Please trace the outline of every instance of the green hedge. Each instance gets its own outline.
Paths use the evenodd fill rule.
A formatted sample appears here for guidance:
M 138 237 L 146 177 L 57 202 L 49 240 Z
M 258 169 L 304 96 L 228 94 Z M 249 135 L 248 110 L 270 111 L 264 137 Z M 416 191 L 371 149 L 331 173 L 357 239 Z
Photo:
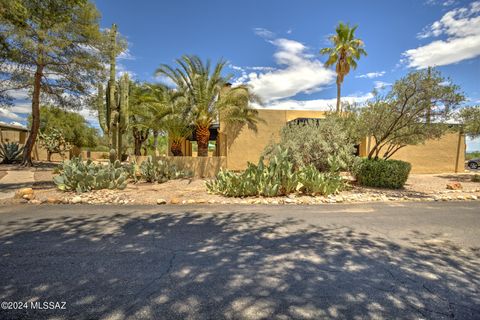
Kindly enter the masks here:
M 364 159 L 363 158 L 356 171 L 356 177 L 359 184 L 365 186 L 395 189 L 402 188 L 407 180 L 411 169 L 411 165 L 410 163 L 398 160 L 387 160 L 379 159 L 375 160 Z

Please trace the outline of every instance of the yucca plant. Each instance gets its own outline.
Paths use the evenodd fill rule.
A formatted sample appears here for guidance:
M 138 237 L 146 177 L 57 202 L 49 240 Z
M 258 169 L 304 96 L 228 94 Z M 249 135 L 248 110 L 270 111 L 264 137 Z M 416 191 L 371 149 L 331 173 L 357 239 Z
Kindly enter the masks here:
M 1 143 L 0 148 L 0 159 L 2 159 L 1 163 L 4 164 L 11 164 L 19 160 L 21 154 L 22 154 L 24 147 L 15 142 L 8 142 L 6 143 Z

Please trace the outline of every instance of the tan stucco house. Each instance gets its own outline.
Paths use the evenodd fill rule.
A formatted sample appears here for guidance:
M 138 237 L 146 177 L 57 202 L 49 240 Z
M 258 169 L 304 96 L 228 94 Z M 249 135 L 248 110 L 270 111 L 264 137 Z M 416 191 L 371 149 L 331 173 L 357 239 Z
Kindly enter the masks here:
M 246 168 L 247 162 L 257 162 L 264 148 L 270 141 L 278 139 L 282 128 L 290 121 L 303 118 L 312 119 L 325 118 L 325 111 L 273 110 L 259 110 L 259 115 L 265 122 L 259 123 L 257 133 L 245 126 L 238 128 L 229 126 L 222 122 L 211 128 L 211 140 L 216 141 L 216 148 L 209 158 L 202 160 L 204 170 L 209 171 L 209 167 L 216 169 L 221 167 L 232 170 L 242 170 Z M 412 173 L 445 173 L 460 172 L 464 171 L 465 153 L 465 136 L 459 131 L 445 134 L 440 140 L 429 140 L 425 144 L 414 146 L 407 146 L 396 153 L 392 158 L 406 161 L 412 163 Z M 372 145 L 371 139 L 365 138 L 359 143 L 359 156 L 366 156 L 371 149 Z M 188 157 L 193 155 L 191 142 L 186 140 L 182 148 L 183 154 Z M 175 159 L 186 163 L 186 159 Z

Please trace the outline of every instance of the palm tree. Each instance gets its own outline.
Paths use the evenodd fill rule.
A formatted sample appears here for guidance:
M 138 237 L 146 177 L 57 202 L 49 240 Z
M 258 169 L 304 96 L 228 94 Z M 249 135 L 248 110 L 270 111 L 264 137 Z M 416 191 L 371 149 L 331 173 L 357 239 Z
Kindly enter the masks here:
M 215 122 L 219 120 L 219 114 L 227 122 L 244 123 L 248 124 L 250 128 L 256 128 L 256 124 L 258 120 L 258 112 L 250 107 L 250 102 L 259 101 L 248 87 L 243 85 L 231 88 L 228 82 L 232 76 L 222 77 L 222 71 L 226 63 L 222 60 L 218 61 L 212 71 L 210 61 L 204 62 L 197 56 L 184 56 L 176 60 L 178 66 L 174 67 L 163 64 L 157 69 L 156 74 L 165 76 L 172 80 L 176 85 L 177 92 L 183 95 L 183 102 L 187 108 L 188 113 L 194 127 L 198 146 L 198 156 L 208 156 L 208 144 L 210 137 L 210 126 Z
M 363 49 L 364 45 L 362 40 L 355 38 L 354 34 L 358 26 L 351 27 L 347 24 L 340 22 L 336 28 L 336 33 L 329 38 L 332 44 L 332 47 L 324 48 L 320 50 L 320 54 L 325 54 L 329 55 L 328 59 L 324 65 L 328 67 L 336 63 L 336 69 L 337 77 L 336 81 L 337 87 L 337 100 L 336 111 L 341 113 L 341 85 L 343 82 L 344 78 L 349 72 L 351 68 L 356 69 L 358 60 L 360 59 L 361 55 L 367 55 L 366 51 Z
M 150 85 L 144 98 L 144 102 L 150 115 L 149 127 L 158 132 L 162 131 L 167 134 L 171 145 L 171 151 L 174 156 L 182 156 L 181 145 L 183 140 L 190 136 L 193 130 L 185 105 L 184 98 L 182 94 L 163 85 Z

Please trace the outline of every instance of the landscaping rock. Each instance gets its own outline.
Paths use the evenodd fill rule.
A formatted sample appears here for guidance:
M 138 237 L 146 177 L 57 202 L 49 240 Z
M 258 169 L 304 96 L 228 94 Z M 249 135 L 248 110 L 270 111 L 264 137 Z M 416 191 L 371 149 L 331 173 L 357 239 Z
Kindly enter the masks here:
M 34 200 L 30 200 L 29 203 L 34 205 L 38 205 L 41 204 L 41 201 L 36 199 L 32 199 Z
M 462 183 L 456 182 L 451 182 L 446 185 L 446 188 L 449 190 L 461 190 L 463 188 L 461 184 Z
M 207 202 L 205 199 L 197 199 L 195 202 L 198 204 L 203 204 Z
M 35 199 L 35 195 L 32 193 L 28 194 L 25 194 L 21 197 L 24 199 L 30 201 L 34 199 Z
M 77 204 L 82 202 L 82 198 L 80 196 L 76 196 L 74 197 L 69 201 L 73 204 Z
M 181 199 L 177 198 L 172 198 L 170 201 L 171 204 L 179 204 L 181 203 Z
M 22 188 L 18 190 L 15 195 L 15 198 L 22 198 L 27 199 L 23 197 L 26 195 L 33 195 L 34 193 L 33 189 L 31 188 Z M 27 200 L 29 200 L 28 198 Z
M 476 200 L 479 198 L 475 195 L 471 195 L 468 197 L 472 200 Z
M 167 204 L 167 201 L 164 199 L 157 199 L 156 203 L 159 205 Z
M 61 203 L 61 200 L 57 198 L 53 197 L 48 197 L 46 200 L 47 203 L 52 204 L 57 204 Z

